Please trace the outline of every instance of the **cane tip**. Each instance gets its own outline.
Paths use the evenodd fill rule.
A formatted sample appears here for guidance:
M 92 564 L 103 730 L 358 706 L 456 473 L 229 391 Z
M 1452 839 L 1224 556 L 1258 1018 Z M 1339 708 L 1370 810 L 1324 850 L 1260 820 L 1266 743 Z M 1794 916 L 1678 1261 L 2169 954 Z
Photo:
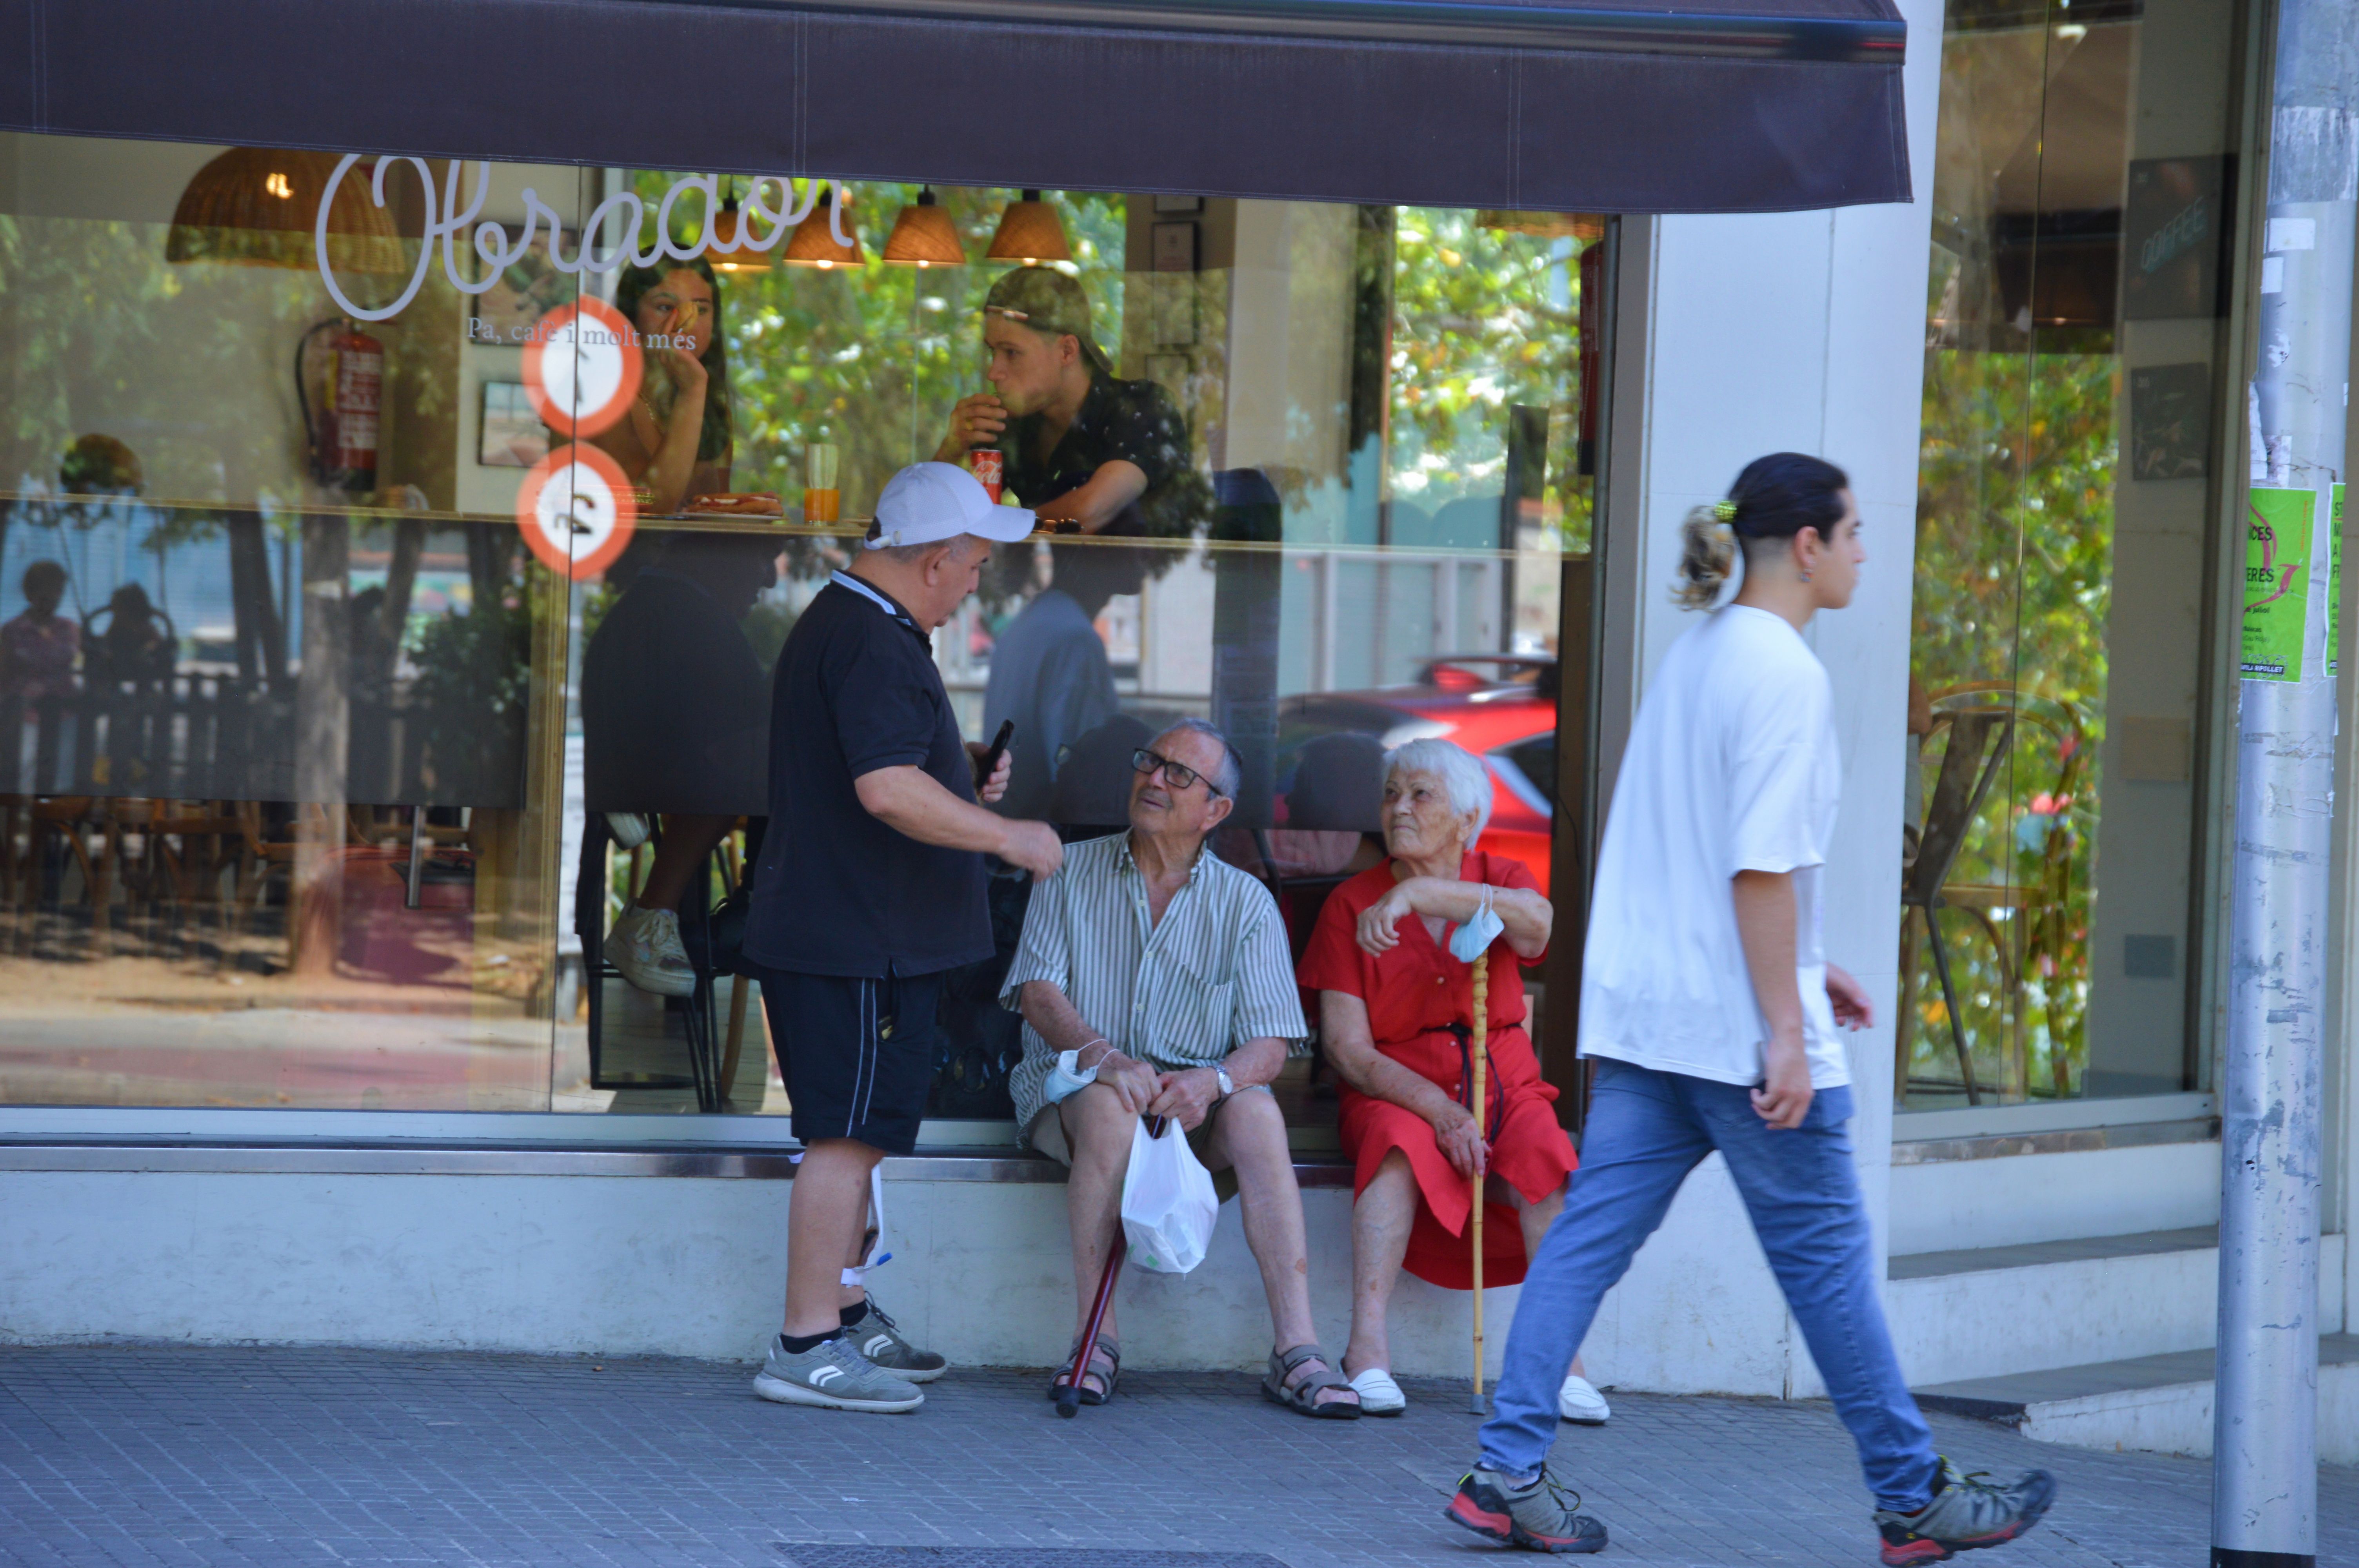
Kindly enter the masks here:
M 1064 1419 L 1073 1419 L 1077 1414 L 1080 1403 L 1077 1394 L 1070 1392 L 1059 1394 L 1056 1403 L 1056 1410 L 1059 1416 Z

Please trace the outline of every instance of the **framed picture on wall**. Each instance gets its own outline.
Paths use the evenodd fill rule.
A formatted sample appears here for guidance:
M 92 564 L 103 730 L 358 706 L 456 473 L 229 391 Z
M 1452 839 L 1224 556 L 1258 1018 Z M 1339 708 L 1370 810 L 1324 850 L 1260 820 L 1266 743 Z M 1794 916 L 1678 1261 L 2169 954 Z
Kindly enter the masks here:
M 2143 481 L 2207 477 L 2212 433 L 2212 379 L 2210 366 L 2202 362 L 2133 368 L 2128 372 L 2131 438 L 2131 478 Z
M 486 381 L 482 384 L 477 461 L 480 466 L 529 468 L 549 454 L 549 434 L 529 403 L 525 384 L 520 382 Z
M 1152 224 L 1152 270 L 1158 273 L 1191 273 L 1197 269 L 1197 249 L 1198 225 L 1192 222 L 1159 222 Z
M 1153 199 L 1153 211 L 1158 215 L 1196 214 L 1202 212 L 1204 202 L 1202 196 L 1159 194 Z
M 471 302 L 468 313 L 483 320 L 491 330 L 492 338 L 503 342 L 511 341 L 510 328 L 530 329 L 550 311 L 575 301 L 579 292 L 576 278 L 559 272 L 550 261 L 547 236 L 536 230 L 530 248 L 502 273 L 492 287 Z M 464 249 L 472 282 L 480 282 L 488 265 L 469 246 Z M 580 235 L 567 229 L 560 241 L 565 255 L 578 254 Z

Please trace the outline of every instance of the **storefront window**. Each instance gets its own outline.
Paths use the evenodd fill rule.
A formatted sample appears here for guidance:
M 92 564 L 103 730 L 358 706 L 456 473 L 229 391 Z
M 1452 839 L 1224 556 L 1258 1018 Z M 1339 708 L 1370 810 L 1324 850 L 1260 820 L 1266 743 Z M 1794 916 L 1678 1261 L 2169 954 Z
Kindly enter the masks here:
M 1951 8 L 1945 22 L 1917 539 L 1898 1085 L 1908 1109 L 2168 1092 L 2200 1087 L 2192 1020 L 2203 961 L 2198 898 L 2209 578 L 2218 497 L 2231 472 L 2224 334 L 2236 165 L 2231 154 L 2238 11 L 2224 2 L 2152 9 L 2129 0 L 2042 5 L 1993 0 Z
M 1006 546 L 935 651 L 971 739 L 1018 718 L 1016 808 L 1075 836 L 1120 827 L 1128 751 L 1175 717 L 1211 718 L 1245 757 L 1240 807 L 1217 850 L 1265 877 L 1301 937 L 1324 892 L 1366 858 L 1379 746 L 1446 732 L 1489 758 L 1497 789 L 1492 844 L 1551 871 L 1562 574 L 1586 550 L 1596 449 L 1582 353 L 1597 338 L 1604 220 L 1586 216 L 890 185 L 756 184 L 670 172 L 386 160 L 378 208 L 369 163 L 299 154 L 16 135 L 0 140 L 0 429 L 6 442 L 0 557 L 0 1102 L 554 1110 L 788 1110 L 752 985 L 670 999 L 638 989 L 601 960 L 603 938 L 635 897 L 677 902 L 692 957 L 709 965 L 734 940 L 728 897 L 765 824 L 769 668 L 799 611 L 851 553 L 886 477 L 945 449 L 959 400 L 987 391 L 983 301 L 1027 265 L 1082 313 L 1108 409 L 1159 443 L 1148 492 L 1105 532 Z M 948 986 L 935 1116 L 1003 1119 L 1017 1037 L 988 964 Z M 1010 501 L 1060 482 L 1045 451 L 999 454 Z M 636 384 L 602 377 L 598 331 L 628 336 Z M 1004 951 L 1021 919 L 1026 885 L 994 882 Z M 601 495 L 539 498 L 589 473 Z M 632 243 L 658 265 L 597 265 Z

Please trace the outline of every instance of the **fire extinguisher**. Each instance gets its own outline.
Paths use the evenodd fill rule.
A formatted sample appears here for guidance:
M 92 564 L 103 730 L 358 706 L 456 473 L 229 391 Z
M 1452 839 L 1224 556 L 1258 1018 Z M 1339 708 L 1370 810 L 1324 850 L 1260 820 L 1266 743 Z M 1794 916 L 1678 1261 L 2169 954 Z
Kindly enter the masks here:
M 384 344 L 342 318 L 332 318 L 314 326 L 299 341 L 296 357 L 296 380 L 299 403 L 305 424 L 312 478 L 322 487 L 357 493 L 375 491 L 385 359 Z M 327 332 L 323 405 L 315 412 L 310 404 L 309 365 L 313 341 Z

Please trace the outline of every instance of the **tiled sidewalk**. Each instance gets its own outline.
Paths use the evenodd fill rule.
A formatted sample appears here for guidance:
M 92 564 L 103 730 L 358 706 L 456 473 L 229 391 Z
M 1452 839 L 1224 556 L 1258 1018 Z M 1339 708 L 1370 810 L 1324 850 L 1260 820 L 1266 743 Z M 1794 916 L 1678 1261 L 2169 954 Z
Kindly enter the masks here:
M 1058 1421 L 1036 1373 L 951 1373 L 915 1416 L 850 1416 L 768 1405 L 748 1395 L 749 1368 L 710 1364 L 340 1351 L 89 1347 L 0 1349 L 0 1562 L 15 1564 L 658 1564 L 835 1568 L 923 1562 L 958 1568 L 954 1553 L 795 1552 L 795 1547 L 992 1547 L 987 1568 L 1260 1564 L 1470 1563 L 1506 1557 L 1441 1521 L 1445 1493 L 1473 1452 L 1462 1385 L 1414 1385 L 1405 1419 L 1314 1423 L 1265 1402 L 1246 1376 L 1132 1375 L 1114 1405 Z M 1606 1429 L 1565 1429 L 1558 1458 L 1614 1533 L 1605 1562 L 1655 1564 L 1873 1564 L 1875 1539 L 1849 1443 L 1823 1405 L 1620 1395 Z M 2041 1446 L 1981 1422 L 1933 1416 L 1944 1449 L 1969 1470 L 2047 1465 L 2063 1479 L 2060 1505 L 2034 1536 L 1974 1562 L 1976 1567 L 2163 1568 L 2207 1560 L 2207 1464 Z M 2329 1470 L 2321 1480 L 2321 1562 L 2359 1563 L 2359 1471 Z

